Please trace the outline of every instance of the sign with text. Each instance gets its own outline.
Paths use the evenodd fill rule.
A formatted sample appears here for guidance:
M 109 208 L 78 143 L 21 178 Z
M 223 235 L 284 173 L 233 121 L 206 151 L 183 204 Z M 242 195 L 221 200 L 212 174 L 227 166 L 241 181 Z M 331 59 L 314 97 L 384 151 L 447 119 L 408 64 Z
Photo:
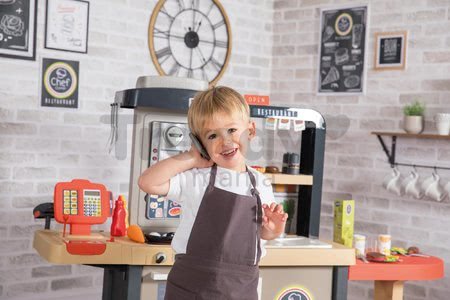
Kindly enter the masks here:
M 270 102 L 269 96 L 263 95 L 244 95 L 244 97 L 248 105 L 254 105 L 267 106 L 271 103 Z
M 42 73 L 41 102 L 41 106 L 76 108 L 78 107 L 78 92 L 79 62 L 77 61 L 60 60 L 43 58 L 42 67 Z

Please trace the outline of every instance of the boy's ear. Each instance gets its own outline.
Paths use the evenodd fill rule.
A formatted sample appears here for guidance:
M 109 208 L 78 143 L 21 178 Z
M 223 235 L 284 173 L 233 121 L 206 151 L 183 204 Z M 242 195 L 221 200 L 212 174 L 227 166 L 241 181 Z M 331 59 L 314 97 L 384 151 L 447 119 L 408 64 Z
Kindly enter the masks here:
M 254 121 L 250 121 L 249 124 L 248 128 L 249 130 L 249 136 L 248 134 L 249 140 L 253 139 L 256 135 L 256 126 Z

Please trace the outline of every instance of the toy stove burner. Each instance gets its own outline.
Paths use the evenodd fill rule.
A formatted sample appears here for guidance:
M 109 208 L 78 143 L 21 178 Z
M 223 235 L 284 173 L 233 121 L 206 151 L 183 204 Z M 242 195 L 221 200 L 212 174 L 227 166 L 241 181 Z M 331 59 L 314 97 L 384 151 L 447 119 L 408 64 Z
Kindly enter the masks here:
M 162 233 L 155 232 L 151 232 L 151 233 L 144 234 L 146 242 L 146 243 L 151 244 L 170 244 L 173 238 L 174 234 L 174 232 Z

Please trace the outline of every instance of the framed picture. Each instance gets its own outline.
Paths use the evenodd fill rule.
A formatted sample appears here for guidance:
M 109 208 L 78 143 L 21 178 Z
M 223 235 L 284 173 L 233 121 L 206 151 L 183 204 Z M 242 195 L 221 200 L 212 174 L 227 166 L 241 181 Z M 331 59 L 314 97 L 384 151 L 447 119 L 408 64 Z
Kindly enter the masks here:
M 368 23 L 368 5 L 351 6 L 327 8 L 321 10 L 320 26 L 318 73 L 318 82 L 317 93 L 323 95 L 337 95 L 360 94 L 365 93 L 366 68 L 365 64 L 366 58 Z
M 407 31 L 400 31 L 398 32 L 387 32 L 375 33 L 375 58 L 374 69 L 379 70 L 404 70 L 406 67 L 406 60 L 407 38 Z
M 0 0 L 0 56 L 22 59 L 35 60 L 36 36 L 37 2 L 37 0 L 23 0 L 19 1 L 13 0 Z
M 41 106 L 72 108 L 78 108 L 78 93 L 79 71 L 79 62 L 67 60 L 42 58 L 41 93 Z
M 83 53 L 87 53 L 88 41 L 89 13 L 89 2 L 81 0 L 47 0 L 46 20 L 45 41 L 45 48 L 50 49 Z

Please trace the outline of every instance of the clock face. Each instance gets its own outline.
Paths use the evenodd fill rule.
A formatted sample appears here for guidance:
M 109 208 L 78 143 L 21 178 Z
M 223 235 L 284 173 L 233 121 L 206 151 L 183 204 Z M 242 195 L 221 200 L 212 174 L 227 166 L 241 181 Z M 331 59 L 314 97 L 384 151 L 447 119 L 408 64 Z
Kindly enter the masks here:
M 231 52 L 231 32 L 228 18 L 221 4 L 216 0 L 160 0 L 156 5 L 151 17 L 149 27 L 149 39 L 148 39 L 150 54 L 159 74 L 173 76 L 186 77 L 205 80 L 214 85 L 223 74 L 228 63 Z

